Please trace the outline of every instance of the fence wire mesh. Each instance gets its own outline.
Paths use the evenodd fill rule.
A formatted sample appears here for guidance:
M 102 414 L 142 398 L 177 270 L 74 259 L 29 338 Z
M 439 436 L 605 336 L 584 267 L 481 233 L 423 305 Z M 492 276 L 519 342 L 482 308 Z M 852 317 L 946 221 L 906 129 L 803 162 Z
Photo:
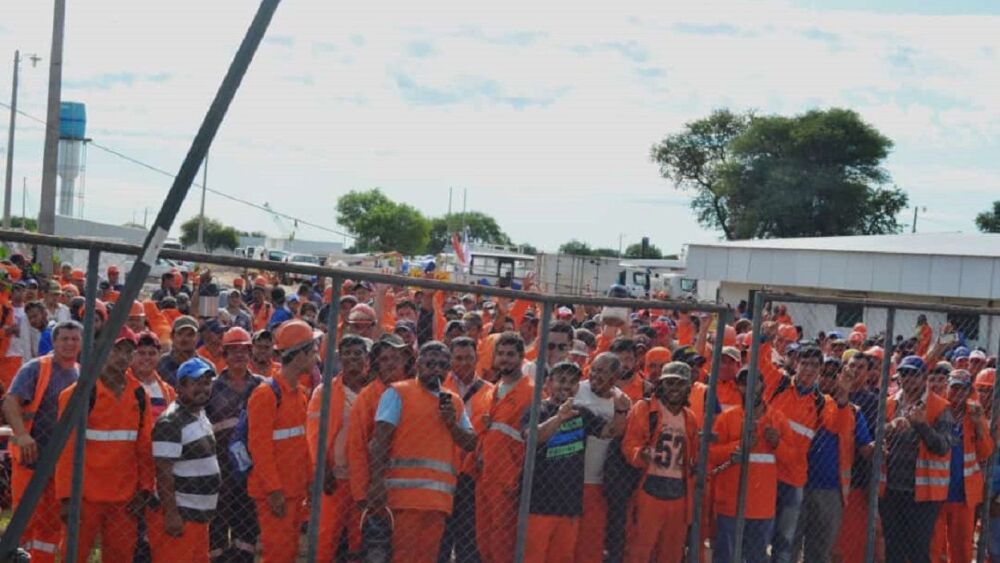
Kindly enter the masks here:
M 13 453 L 2 492 L 16 505 L 30 475 L 24 456 L 33 443 L 42 448 L 75 379 L 73 359 L 85 363 L 92 336 L 64 320 L 84 322 L 89 310 L 98 333 L 111 307 L 130 307 L 129 321 L 100 372 L 79 439 L 71 438 L 20 542 L 36 560 L 235 561 L 658 561 L 969 561 L 1000 552 L 994 479 L 995 369 L 1000 322 L 991 314 L 962 307 L 915 309 L 913 305 L 759 294 L 754 309 L 741 315 L 713 305 L 608 301 L 525 293 L 502 297 L 470 286 L 421 287 L 421 280 L 393 283 L 368 273 L 335 274 L 291 287 L 280 285 L 285 272 L 203 267 L 152 280 L 137 303 L 115 303 L 114 262 L 102 254 L 72 265 L 55 284 L 6 262 L 5 310 L 4 403 Z M 71 517 L 75 491 L 80 491 L 79 520 Z

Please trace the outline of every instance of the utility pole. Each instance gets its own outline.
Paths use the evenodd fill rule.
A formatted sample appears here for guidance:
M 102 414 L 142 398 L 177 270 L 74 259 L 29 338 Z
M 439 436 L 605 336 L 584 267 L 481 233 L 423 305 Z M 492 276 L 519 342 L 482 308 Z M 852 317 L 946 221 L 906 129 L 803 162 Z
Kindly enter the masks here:
M 49 73 L 48 97 L 41 192 L 38 226 L 40 234 L 54 234 L 55 218 L 58 141 L 60 127 L 61 87 L 66 0 L 54 0 L 53 26 Z M 43 272 L 51 274 L 54 268 L 52 247 L 38 246 L 38 259 Z
M 209 154 L 207 151 L 203 165 L 203 173 L 202 190 L 200 212 L 198 229 L 197 244 L 200 251 L 204 251 L 204 234 L 205 212 L 205 203 L 207 186 L 208 160 Z
M 926 212 L 926 207 L 921 208 L 918 206 L 914 206 L 914 214 L 912 224 L 911 233 L 914 234 L 916 233 L 918 215 L 918 211 Z
M 619 239 L 618 256 L 620 259 L 622 256 L 622 249 L 624 233 L 620 233 L 619 235 Z
M 26 212 L 27 190 L 26 184 L 27 180 L 27 177 L 23 177 L 22 194 L 22 230 L 27 231 L 27 227 L 26 223 L 27 217 Z
M 9 229 L 11 225 L 11 210 L 15 132 L 18 96 L 19 73 L 19 66 L 21 59 L 19 50 L 15 50 L 14 57 L 12 86 L 8 137 L 6 171 L 5 179 L 3 229 Z M 36 54 L 29 54 L 25 56 L 32 61 L 33 68 L 40 59 Z

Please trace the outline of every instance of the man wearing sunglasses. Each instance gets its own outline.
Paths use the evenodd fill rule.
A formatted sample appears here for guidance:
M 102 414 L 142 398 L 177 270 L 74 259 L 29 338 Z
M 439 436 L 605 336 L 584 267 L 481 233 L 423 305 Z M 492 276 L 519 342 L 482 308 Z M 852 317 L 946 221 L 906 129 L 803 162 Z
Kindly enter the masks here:
M 548 343 L 546 353 L 546 365 L 551 368 L 553 366 L 564 361 L 568 361 L 574 338 L 575 331 L 569 323 L 565 321 L 558 321 L 550 325 Z M 536 362 L 533 361 L 525 363 L 522 370 L 524 374 L 534 378 L 535 372 Z
M 886 412 L 887 416 L 885 492 L 879 507 L 884 529 L 887 561 L 929 562 L 930 541 L 942 501 L 947 500 L 950 477 L 950 436 L 954 420 L 947 400 L 927 390 L 927 367 L 919 356 L 908 356 L 903 358 L 897 369 L 901 390 L 888 398 Z

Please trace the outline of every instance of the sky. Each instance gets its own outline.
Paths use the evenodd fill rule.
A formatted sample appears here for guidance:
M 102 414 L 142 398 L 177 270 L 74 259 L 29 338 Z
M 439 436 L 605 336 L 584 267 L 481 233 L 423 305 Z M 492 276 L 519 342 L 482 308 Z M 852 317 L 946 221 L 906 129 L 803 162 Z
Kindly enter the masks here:
M 361 4 L 286 0 L 281 6 L 211 149 L 207 182 L 211 188 L 338 231 L 334 204 L 347 191 L 378 187 L 395 200 L 411 204 L 429 216 L 444 215 L 453 188 L 452 206 L 491 213 L 514 241 L 553 251 L 570 238 L 613 249 L 646 236 L 666 252 L 678 252 L 685 243 L 717 241 L 721 234 L 699 227 L 689 206 L 691 196 L 662 179 L 649 156 L 652 144 L 719 107 L 787 115 L 832 106 L 852 108 L 896 142 L 886 168 L 919 208 L 919 232 L 974 231 L 974 216 L 1000 197 L 1000 4 L 988 0 L 912 1 L 902 0 L 619 1 L 614 3 L 508 0 L 502 3 L 375 0 Z M 177 170 L 257 6 L 250 0 L 148 2 L 90 0 L 68 2 L 63 72 L 63 100 L 87 104 L 88 135 L 93 141 L 173 174 Z M 153 220 L 172 179 L 90 146 L 82 214 L 87 219 L 116 223 Z M 35 52 L 44 59 L 37 68 L 22 64 L 19 106 L 29 114 L 44 118 L 52 19 L 52 2 L 5 0 L 0 40 L 0 101 L 9 101 L 12 51 Z M 20 215 L 22 178 L 27 178 L 29 216 L 37 215 L 41 176 L 43 125 L 19 115 L 14 166 L 14 212 Z M 209 192 L 205 214 L 240 228 L 284 236 L 293 225 Z M 191 189 L 176 224 L 198 213 L 200 190 Z M 342 236 L 300 225 L 297 238 L 343 240 Z M 0 145 L 6 147 L 6 107 L 0 107 L 4 127 Z M 913 208 L 901 213 L 907 227 Z

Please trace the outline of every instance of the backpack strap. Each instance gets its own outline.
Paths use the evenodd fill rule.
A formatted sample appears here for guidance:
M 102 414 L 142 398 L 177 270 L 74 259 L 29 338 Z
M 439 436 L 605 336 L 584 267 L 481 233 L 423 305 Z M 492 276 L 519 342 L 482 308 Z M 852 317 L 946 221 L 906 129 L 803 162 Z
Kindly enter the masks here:
M 654 403 L 649 399 L 642 399 L 648 404 L 648 415 L 649 433 L 652 437 L 655 434 L 659 421 L 659 412 Z
M 468 402 L 485 384 L 483 380 L 477 378 L 472 385 L 466 392 L 462 398 L 463 404 Z
M 142 428 L 146 406 L 146 392 L 144 387 L 141 384 L 135 388 L 134 393 L 137 403 L 139 414 L 139 428 Z
M 29 415 L 32 421 L 43 399 L 51 378 L 52 371 L 53 357 L 50 353 L 39 358 L 39 369 L 34 392 L 32 400 L 24 410 L 24 415 Z
M 791 377 L 784 373 L 779 383 L 772 394 L 770 400 L 772 401 L 779 395 L 787 390 L 791 387 Z
M 278 408 L 280 406 L 282 399 L 282 392 L 280 386 L 274 377 L 270 377 L 272 378 L 268 378 L 268 383 L 275 395 Z

